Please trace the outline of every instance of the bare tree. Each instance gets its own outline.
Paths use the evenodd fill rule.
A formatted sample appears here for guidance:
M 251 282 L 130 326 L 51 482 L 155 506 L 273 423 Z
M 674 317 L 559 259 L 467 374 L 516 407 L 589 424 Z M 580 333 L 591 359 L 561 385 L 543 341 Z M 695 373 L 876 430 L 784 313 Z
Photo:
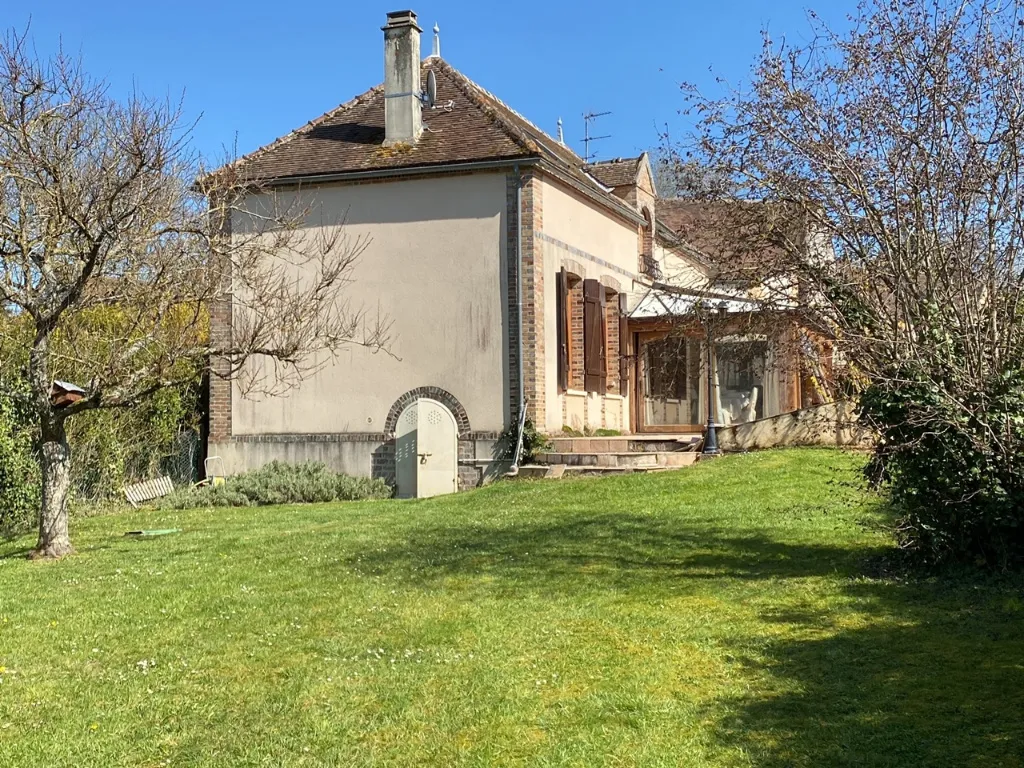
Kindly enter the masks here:
M 387 322 L 366 315 L 343 298 L 354 266 L 366 243 L 339 226 L 306 227 L 316 207 L 294 196 L 286 205 L 231 163 L 212 174 L 203 174 L 177 106 L 133 95 L 124 101 L 110 97 L 104 84 L 87 78 L 77 61 L 62 54 L 43 61 L 31 51 L 25 34 L 8 33 L 0 45 L 0 306 L 31 326 L 28 374 L 38 424 L 43 488 L 36 557 L 60 557 L 72 551 L 68 530 L 69 448 L 65 427 L 67 420 L 89 409 L 130 407 L 161 389 L 180 385 L 207 366 L 215 377 L 241 378 L 248 391 L 279 391 L 296 383 L 343 345 L 358 344 L 380 350 L 388 342 Z M 85 373 L 84 396 L 71 404 L 51 402 L 52 381 L 68 369 Z M 210 313 L 229 309 L 232 331 L 210 335 Z
M 658 195 L 663 198 L 704 199 L 725 194 L 733 188 L 731 178 L 718 176 L 713 169 L 696 159 L 680 152 L 678 147 L 673 144 L 670 134 L 666 133 L 662 134 L 662 145 L 650 151 L 651 163 Z
M 1022 174 L 1024 170 L 1024 3 L 1020 0 L 865 0 L 842 33 L 831 30 L 811 13 L 812 40 L 795 46 L 766 37 L 749 86 L 712 99 L 687 86 L 683 92 L 699 122 L 694 142 L 679 151 L 679 162 L 693 158 L 736 185 L 731 194 L 705 197 L 719 217 L 720 247 L 734 254 L 733 269 L 749 269 L 758 253 L 770 253 L 766 266 L 775 290 L 767 301 L 791 302 L 799 295 L 805 323 L 836 339 L 850 363 L 851 382 L 902 398 L 910 387 L 923 394 L 915 404 L 872 411 L 886 438 L 878 456 L 901 461 L 904 474 L 938 435 L 948 436 L 949 472 L 917 490 L 937 493 L 935 504 L 949 510 L 984 494 L 969 476 L 1003 473 L 1001 494 L 1014 495 L 1014 458 L 1022 447 L 1017 415 L 993 411 L 994 393 L 1024 366 Z M 985 456 L 976 467 L 957 454 Z

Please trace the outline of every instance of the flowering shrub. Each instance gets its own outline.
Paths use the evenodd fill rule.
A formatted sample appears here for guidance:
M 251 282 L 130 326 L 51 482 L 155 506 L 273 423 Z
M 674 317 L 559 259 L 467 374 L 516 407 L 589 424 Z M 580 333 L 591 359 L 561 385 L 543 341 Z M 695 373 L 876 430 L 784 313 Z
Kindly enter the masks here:
M 392 490 L 382 479 L 353 477 L 332 471 L 325 464 L 318 462 L 296 464 L 274 461 L 259 469 L 228 478 L 223 485 L 184 489 L 158 501 L 160 508 L 180 509 L 225 506 L 258 506 L 280 504 L 325 502 L 388 498 Z

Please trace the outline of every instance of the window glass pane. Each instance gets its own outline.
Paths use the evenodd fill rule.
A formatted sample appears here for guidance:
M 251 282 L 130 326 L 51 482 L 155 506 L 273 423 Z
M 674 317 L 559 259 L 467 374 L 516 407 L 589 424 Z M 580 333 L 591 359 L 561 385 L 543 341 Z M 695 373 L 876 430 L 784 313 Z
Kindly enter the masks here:
M 663 339 L 644 343 L 643 352 L 644 379 L 643 383 L 644 403 L 644 423 L 648 426 L 688 425 L 697 423 L 699 382 L 699 344 L 680 336 L 670 336 Z
M 740 423 L 756 420 L 765 417 L 765 380 L 768 345 L 764 340 L 723 339 L 715 343 L 717 359 L 719 398 L 721 412 L 720 419 L 724 425 Z

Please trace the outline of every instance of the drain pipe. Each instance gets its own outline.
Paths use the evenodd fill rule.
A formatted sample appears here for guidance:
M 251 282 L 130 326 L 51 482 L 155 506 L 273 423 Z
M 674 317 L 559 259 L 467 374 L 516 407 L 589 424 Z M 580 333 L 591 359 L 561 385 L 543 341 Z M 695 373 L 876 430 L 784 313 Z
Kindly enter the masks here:
M 518 163 L 513 168 L 516 178 L 516 224 L 517 228 L 516 245 L 517 313 L 518 348 L 518 368 L 519 406 L 517 440 L 511 468 L 505 475 L 513 478 L 519 474 L 522 447 L 526 416 L 526 410 L 523 343 L 524 337 L 522 326 L 523 319 L 522 276 L 523 263 L 522 252 L 522 179 Z

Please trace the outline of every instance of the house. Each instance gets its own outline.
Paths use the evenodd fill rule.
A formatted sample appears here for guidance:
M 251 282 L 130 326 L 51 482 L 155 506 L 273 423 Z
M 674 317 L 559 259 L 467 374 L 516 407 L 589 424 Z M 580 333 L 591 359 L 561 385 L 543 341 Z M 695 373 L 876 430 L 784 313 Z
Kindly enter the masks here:
M 309 227 L 344 217 L 347 227 L 371 241 L 354 271 L 353 297 L 390 317 L 395 338 L 389 355 L 351 347 L 283 398 L 243 398 L 237 386 L 215 378 L 210 387 L 209 454 L 221 456 L 230 475 L 274 460 L 320 460 L 349 474 L 382 476 L 396 483 L 399 495 L 430 495 L 477 485 L 508 471 L 522 413 L 541 431 L 559 435 L 565 427 L 623 432 L 699 432 L 707 414 L 707 377 L 701 375 L 705 335 L 697 321 L 684 337 L 668 334 L 673 317 L 693 312 L 695 287 L 706 285 L 710 262 L 667 224 L 647 156 L 590 164 L 454 68 L 440 56 L 436 27 L 433 54 L 420 60 L 420 29 L 414 12 L 388 13 L 384 33 L 385 82 L 238 161 L 239 168 L 279 194 L 313 199 L 321 215 Z M 800 378 L 771 367 L 772 345 L 768 338 L 721 371 L 719 420 L 759 418 L 800 407 Z M 213 312 L 214 333 L 229 331 L 230 306 Z M 741 310 L 751 306 L 742 296 L 717 297 Z M 436 91 L 432 105 L 423 104 L 428 80 Z

